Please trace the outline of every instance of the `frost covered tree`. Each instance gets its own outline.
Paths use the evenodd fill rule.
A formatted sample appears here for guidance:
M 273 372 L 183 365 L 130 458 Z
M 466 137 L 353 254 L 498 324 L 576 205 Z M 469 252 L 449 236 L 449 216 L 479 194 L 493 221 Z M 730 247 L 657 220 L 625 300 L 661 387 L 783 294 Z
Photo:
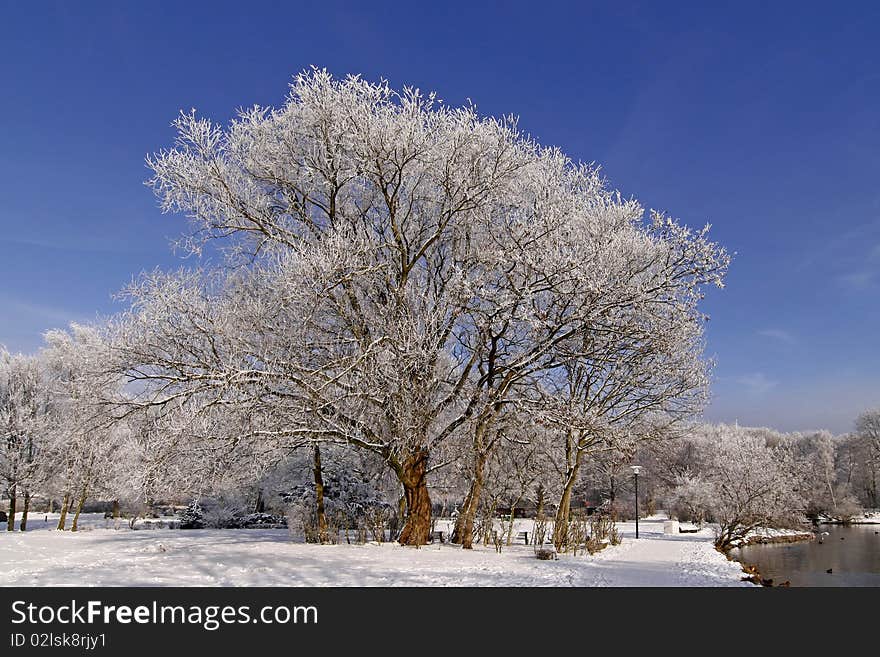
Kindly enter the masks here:
M 538 505 L 537 495 L 539 490 L 544 494 L 548 490 L 555 491 L 554 473 L 548 453 L 551 448 L 546 441 L 549 436 L 542 428 L 531 423 L 522 423 L 514 433 L 509 429 L 501 436 L 504 442 L 493 455 L 493 466 L 490 470 L 488 478 L 489 486 L 500 503 L 509 508 L 505 541 L 507 545 L 511 545 L 516 509 L 527 501 Z
M 798 466 L 802 492 L 805 498 L 807 514 L 813 517 L 822 514 L 839 519 L 845 520 L 860 512 L 860 505 L 852 492 L 849 477 L 843 476 L 841 452 L 843 438 L 836 438 L 827 430 L 793 435 L 792 440 Z
M 172 459 L 166 446 L 174 442 L 169 441 L 158 418 L 151 412 L 131 416 L 125 419 L 116 453 L 114 475 L 108 484 L 114 498 L 121 507 L 123 514 L 131 517 L 131 524 L 135 523 L 138 517 L 150 513 L 156 500 L 175 498 L 178 491 L 186 490 L 186 477 L 176 471 L 173 464 L 177 459 Z
M 686 472 L 676 476 L 673 482 L 673 488 L 667 500 L 671 512 L 677 519 L 696 523 L 701 527 L 708 517 L 712 517 L 713 501 L 715 497 L 715 486 L 707 477 Z
M 121 468 L 122 476 L 130 480 L 129 499 L 139 503 L 144 512 L 150 512 L 155 502 L 199 500 L 204 510 L 206 523 L 216 527 L 237 526 L 246 515 L 261 510 L 261 481 L 286 455 L 289 447 L 268 441 L 249 440 L 250 436 L 259 430 L 258 419 L 237 407 L 225 408 L 193 409 L 194 399 L 174 402 L 163 410 L 151 406 L 146 413 L 128 413 L 125 421 L 137 427 L 123 447 L 126 454 Z
M 510 545 L 516 509 L 526 502 L 534 502 L 537 489 L 541 485 L 552 486 L 554 477 L 547 452 L 546 433 L 526 416 L 509 414 L 501 419 L 492 440 L 497 441 L 497 448 L 490 449 L 480 468 L 479 488 L 475 488 L 473 461 L 479 454 L 470 453 L 471 441 L 463 440 L 461 444 L 462 454 L 455 464 L 458 471 L 458 478 L 464 485 L 461 491 L 464 498 L 462 508 L 457 514 L 451 541 L 471 549 L 474 540 L 488 543 L 494 529 L 503 541 Z M 494 519 L 501 507 L 507 508 L 507 520 L 496 529 Z
M 651 471 L 655 479 L 663 489 L 670 490 L 676 487 L 679 481 L 696 473 L 705 471 L 708 451 L 704 446 L 707 434 L 712 432 L 709 426 L 695 423 L 685 425 L 668 440 L 663 440 L 652 445 L 652 449 L 643 453 L 640 457 Z
M 227 128 L 185 112 L 177 119 L 178 143 L 148 159 L 154 188 L 165 211 L 187 213 L 195 228 L 183 242 L 197 253 L 212 239 L 222 240 L 228 268 L 145 277 L 131 289 L 132 311 L 118 324 L 117 367 L 139 385 L 139 404 L 161 406 L 178 399 L 199 399 L 200 407 L 251 407 L 260 415 L 261 429 L 251 436 L 265 440 L 339 441 L 376 453 L 397 476 L 406 497 L 407 522 L 398 540 L 405 545 L 427 542 L 431 511 L 427 476 L 443 444 L 464 431 L 470 437 L 473 471 L 468 515 L 476 512 L 483 467 L 498 443 L 498 421 L 508 407 L 546 403 L 543 391 L 566 380 L 566 371 L 579 370 L 577 452 L 632 425 L 639 416 L 688 409 L 704 379 L 699 353 L 701 315 L 696 311 L 703 285 L 721 283 L 728 257 L 700 231 L 693 232 L 657 212 L 645 221 L 643 208 L 608 189 L 596 168 L 574 163 L 557 149 L 542 147 L 520 131 L 512 118 L 480 117 L 473 107 L 453 108 L 412 88 L 401 92 L 354 77 L 337 80 L 319 69 L 297 77 L 282 108 L 247 108 Z
M 880 409 L 866 411 L 859 416 L 856 422 L 856 429 L 855 433 L 858 451 L 862 454 L 860 473 L 867 504 L 874 509 L 880 507 L 880 496 L 878 496 L 878 481 L 880 481 Z
M 549 315 L 531 318 L 549 328 L 546 341 L 529 334 L 528 344 L 539 347 L 544 353 L 527 367 L 517 370 L 516 330 L 500 334 L 487 351 L 485 384 L 491 389 L 496 377 L 505 381 L 512 371 L 518 372 L 502 395 L 475 420 L 473 431 L 474 475 L 468 501 L 478 500 L 482 466 L 498 441 L 494 423 L 505 404 L 516 404 L 541 418 L 545 425 L 555 431 L 565 454 L 564 484 L 557 508 L 556 526 L 562 532 L 566 524 L 572 495 L 585 454 L 632 450 L 636 442 L 661 435 L 661 426 L 667 428 L 701 409 L 708 383 L 706 363 L 702 359 L 702 315 L 697 308 L 704 284 L 719 284 L 728 260 L 722 251 L 706 239 L 705 230 L 695 234 L 656 212 L 648 225 L 640 224 L 641 208 L 620 206 L 616 213 L 586 212 L 589 228 L 575 219 L 563 228 L 567 240 L 543 242 L 546 249 L 563 249 L 568 260 L 557 269 L 543 260 L 539 272 L 531 272 L 544 286 L 541 295 Z
M 49 433 L 51 464 L 55 479 L 64 491 L 58 529 L 65 530 L 68 513 L 73 510 L 72 531 L 77 531 L 79 517 L 87 500 L 103 490 L 104 485 L 113 477 L 113 455 L 126 429 L 119 423 L 114 409 L 105 403 L 119 388 L 121 381 L 105 365 L 109 361 L 108 342 L 99 327 L 71 324 L 70 330 L 52 330 L 45 334 L 45 345 L 39 355 L 45 365 L 52 398 L 52 427 Z
M 876 450 L 880 452 L 880 408 L 863 412 L 856 421 L 856 432 L 868 440 L 872 442 Z
M 656 442 L 652 441 L 647 449 L 638 451 L 635 455 L 617 449 L 592 453 L 581 469 L 580 479 L 576 490 L 586 499 L 601 506 L 603 511 L 607 511 L 617 517 L 626 510 L 627 514 L 632 509 L 632 505 L 623 503 L 620 498 L 628 492 L 632 480 L 631 463 L 645 464 L 653 479 L 655 473 L 642 455 L 656 448 Z M 564 484 L 566 468 L 558 468 Z
M 114 421 L 118 439 L 114 448 L 113 468 L 104 488 L 120 506 L 120 512 L 129 518 L 129 523 L 134 525 L 140 517 L 146 517 L 155 513 L 155 505 L 160 502 L 187 501 L 208 488 L 205 482 L 207 462 L 223 461 L 230 465 L 221 445 L 212 445 L 219 450 L 205 458 L 205 451 L 212 446 L 209 439 L 196 445 L 190 436 L 198 434 L 198 427 L 182 427 L 178 421 L 178 409 L 167 409 L 163 414 L 151 409 L 143 413 L 133 413 Z
M 689 339 L 697 340 L 699 325 L 693 323 L 690 337 L 685 330 L 669 340 L 670 352 L 654 354 L 650 344 L 641 349 L 635 345 L 627 358 L 618 363 L 616 356 L 610 354 L 607 361 L 578 363 L 568 368 L 565 380 L 555 388 L 554 404 L 547 404 L 543 412 L 545 420 L 557 433 L 559 445 L 557 467 L 563 479 L 554 526 L 554 542 L 559 550 L 566 539 L 573 494 L 585 459 L 615 458 L 620 464 L 632 456 L 640 443 L 660 441 L 680 422 L 698 410 L 704 398 L 706 382 L 705 364 L 700 361 L 698 342 L 688 344 Z M 662 344 L 669 336 L 662 332 L 657 337 Z M 649 343 L 655 338 L 644 336 L 645 341 Z M 670 355 L 673 362 L 663 362 Z M 684 346 L 676 342 L 684 339 Z
M 46 433 L 51 402 L 44 370 L 36 357 L 19 354 L 14 355 L 0 347 L 0 477 L 3 481 L 9 504 L 7 530 L 14 531 L 19 490 L 24 498 L 19 528 L 26 531 L 32 492 L 41 479 L 45 466 Z
M 680 482 L 687 489 L 678 493 L 698 512 L 706 511 L 717 525 L 715 545 L 721 550 L 733 547 L 746 538 L 754 529 L 792 526 L 802 523 L 805 501 L 801 489 L 801 480 L 790 440 L 775 432 L 775 436 L 767 436 L 767 431 L 756 431 L 728 425 L 704 426 L 704 439 L 701 445 L 705 451 L 703 471 L 682 478 Z

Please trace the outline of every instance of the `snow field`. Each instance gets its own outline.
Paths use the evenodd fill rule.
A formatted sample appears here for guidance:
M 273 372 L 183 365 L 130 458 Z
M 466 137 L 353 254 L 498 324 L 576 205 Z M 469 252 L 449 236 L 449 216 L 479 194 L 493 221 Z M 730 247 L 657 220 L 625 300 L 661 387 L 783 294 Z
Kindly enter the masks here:
M 634 539 L 635 523 L 617 523 L 624 542 L 592 555 L 560 555 L 557 561 L 536 560 L 532 545 L 505 546 L 499 555 L 492 545 L 468 551 L 453 545 L 436 543 L 416 548 L 394 544 L 338 545 L 323 546 L 292 542 L 287 530 L 129 530 L 126 523 L 105 520 L 101 514 L 89 514 L 82 519 L 84 530 L 76 533 L 55 531 L 51 516 L 47 523 L 40 513 L 29 520 L 29 531 L 8 533 L 0 523 L 0 567 L 4 572 L 4 586 L 430 586 L 457 587 L 508 586 L 543 587 L 612 587 L 753 586 L 741 580 L 741 567 L 713 549 L 711 530 L 705 529 L 696 534 L 663 535 L 662 518 L 640 521 L 640 539 Z

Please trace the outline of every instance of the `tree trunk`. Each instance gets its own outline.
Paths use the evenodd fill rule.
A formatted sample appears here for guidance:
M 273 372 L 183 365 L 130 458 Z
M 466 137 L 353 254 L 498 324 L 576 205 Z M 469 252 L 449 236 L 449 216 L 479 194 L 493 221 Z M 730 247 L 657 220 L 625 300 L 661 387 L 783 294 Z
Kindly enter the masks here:
M 114 500 L 112 504 L 112 518 L 117 520 L 120 516 L 120 506 L 118 500 Z
M 872 508 L 878 508 L 877 484 L 876 473 L 876 468 L 872 467 L 871 470 L 871 483 L 869 489 L 869 495 L 871 503 Z
M 391 540 L 397 540 L 401 532 L 402 532 L 405 521 L 406 513 L 406 495 L 402 495 L 398 498 L 397 509 L 397 513 L 394 521 L 395 525 L 395 531 Z
M 321 457 L 318 445 L 314 445 L 314 466 L 313 471 L 316 496 L 316 517 L 318 528 L 319 543 L 323 544 L 329 542 L 328 531 L 325 512 L 324 501 L 324 487 L 322 473 Z
M 20 525 L 20 531 L 26 531 L 28 513 L 30 505 L 30 492 L 28 488 L 24 488 L 24 503 Z M 27 463 L 30 464 L 33 462 L 33 454 L 34 450 L 33 445 L 33 437 L 29 435 L 27 445 Z
M 473 492 L 473 483 L 467 493 L 455 522 L 452 533 L 450 537 L 450 543 L 461 544 L 464 531 L 465 521 L 465 517 L 471 507 L 471 500 Z
M 56 530 L 65 530 L 66 519 L 67 513 L 69 509 L 70 499 L 70 492 L 65 492 L 62 504 L 59 521 Z
M 484 453 L 475 455 L 474 471 L 471 486 L 462 508 L 461 513 L 457 519 L 452 538 L 452 542 L 461 544 L 463 549 L 472 549 L 474 520 L 477 512 L 484 480 L 484 468 L 487 457 Z
M 24 532 L 26 530 L 28 515 L 30 504 L 30 499 L 31 499 L 29 490 L 25 488 L 24 495 L 24 503 L 21 520 L 20 521 L 20 531 Z
M 14 485 L 8 489 L 9 493 L 9 508 L 7 528 L 8 531 L 14 531 L 14 527 L 16 508 L 16 486 Z
M 493 536 L 494 526 L 493 520 L 497 506 L 497 501 L 493 500 L 486 512 L 482 528 L 483 534 L 482 538 L 484 546 L 488 546 L 490 540 Z
M 512 535 L 514 525 L 515 513 L 516 506 L 520 501 L 518 498 L 511 507 L 510 512 L 507 534 L 506 539 L 506 545 L 509 546 L 511 545 Z
M 72 524 L 71 531 L 77 531 L 78 527 L 78 519 L 87 498 L 87 486 L 84 485 L 78 503 L 77 507 Z
M 431 518 L 431 506 L 426 477 L 428 460 L 428 451 L 424 448 L 417 448 L 397 469 L 398 476 L 403 486 L 407 509 L 407 517 L 398 541 L 402 545 L 423 545 L 427 543 L 430 536 Z
M 554 544 L 558 552 L 561 551 L 567 542 L 568 526 L 570 511 L 571 498 L 579 469 L 580 463 L 581 452 L 578 451 L 574 463 L 569 470 L 557 510 L 554 527 Z

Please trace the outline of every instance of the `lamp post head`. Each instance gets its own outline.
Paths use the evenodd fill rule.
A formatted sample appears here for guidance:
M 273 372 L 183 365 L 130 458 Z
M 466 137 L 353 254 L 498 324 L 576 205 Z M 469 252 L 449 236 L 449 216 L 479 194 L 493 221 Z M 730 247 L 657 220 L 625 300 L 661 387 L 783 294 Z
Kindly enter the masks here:
M 633 466 L 630 466 L 632 470 L 634 475 L 637 476 L 639 475 L 641 471 L 643 466 L 635 465 L 631 465 Z

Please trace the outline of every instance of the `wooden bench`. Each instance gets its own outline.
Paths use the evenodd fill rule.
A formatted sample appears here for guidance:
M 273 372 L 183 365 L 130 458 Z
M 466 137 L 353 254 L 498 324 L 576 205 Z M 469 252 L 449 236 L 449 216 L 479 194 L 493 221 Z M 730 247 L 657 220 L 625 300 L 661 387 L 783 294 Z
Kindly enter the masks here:
M 524 544 L 529 545 L 529 535 L 527 531 L 521 531 L 516 534 L 515 541 L 523 540 Z M 497 530 L 493 530 L 491 535 L 493 542 L 497 542 L 499 539 L 499 534 Z M 501 534 L 502 540 L 506 535 L 506 531 Z

